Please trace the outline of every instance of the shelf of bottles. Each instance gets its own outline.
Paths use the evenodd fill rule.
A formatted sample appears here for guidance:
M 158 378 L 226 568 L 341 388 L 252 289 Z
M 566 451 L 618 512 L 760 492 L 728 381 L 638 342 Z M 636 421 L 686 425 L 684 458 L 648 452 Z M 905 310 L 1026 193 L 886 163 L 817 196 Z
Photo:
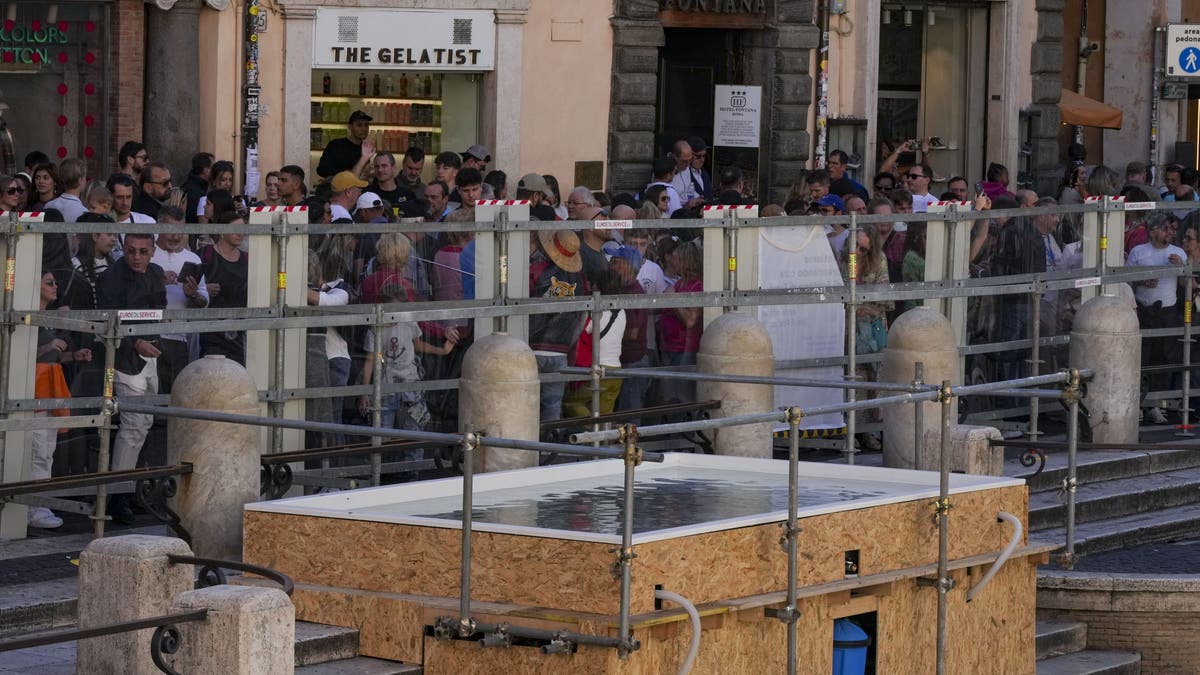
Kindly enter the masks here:
M 402 153 L 411 146 L 421 147 L 426 153 L 436 154 L 441 148 L 442 88 L 444 76 L 440 74 L 408 75 L 376 72 L 370 76 L 361 72 L 356 79 L 345 73 L 324 74 L 319 85 L 315 82 L 311 102 L 311 151 L 319 154 L 330 141 L 345 136 L 349 116 L 358 109 L 372 117 L 370 138 L 380 150 Z

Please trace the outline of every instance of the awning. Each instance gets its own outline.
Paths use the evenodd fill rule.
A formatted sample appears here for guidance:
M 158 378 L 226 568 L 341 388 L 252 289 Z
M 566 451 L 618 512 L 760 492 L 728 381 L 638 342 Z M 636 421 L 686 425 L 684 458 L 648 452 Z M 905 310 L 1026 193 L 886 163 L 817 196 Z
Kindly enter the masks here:
M 1061 94 L 1059 105 L 1063 124 L 1114 129 L 1121 129 L 1123 122 L 1123 113 L 1120 109 L 1064 88 Z

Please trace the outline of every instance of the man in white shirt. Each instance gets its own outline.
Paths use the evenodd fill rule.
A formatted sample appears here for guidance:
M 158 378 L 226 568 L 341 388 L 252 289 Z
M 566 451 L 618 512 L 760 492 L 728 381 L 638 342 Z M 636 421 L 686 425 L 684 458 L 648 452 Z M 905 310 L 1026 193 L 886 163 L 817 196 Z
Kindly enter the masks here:
M 139 212 L 132 211 L 135 189 L 135 184 L 132 178 L 124 174 L 117 173 L 111 176 L 107 182 L 107 186 L 113 195 L 113 211 L 117 224 L 151 224 L 156 222 L 153 217 Z
M 932 170 L 927 163 L 918 163 L 910 167 L 904 178 L 907 189 L 912 193 L 912 212 L 917 213 L 926 213 L 929 206 L 939 201 L 936 196 L 930 194 L 929 189 L 932 179 Z
M 207 288 L 201 270 L 201 261 L 198 255 L 187 248 L 187 233 L 160 233 L 156 239 L 152 263 L 162 268 L 167 300 L 167 309 L 197 309 L 207 307 L 209 300 Z M 160 335 L 159 348 L 162 353 L 157 362 L 160 393 L 170 394 L 173 382 L 189 361 L 189 335 L 177 333 L 165 333 Z M 168 224 L 184 224 L 186 215 L 178 207 L 164 206 L 159 215 L 160 222 Z
M 1189 280 L 1188 276 L 1166 275 L 1133 283 L 1140 327 L 1145 330 L 1178 326 L 1182 317 L 1174 308 L 1179 299 L 1178 285 Z M 1180 266 L 1186 264 L 1187 255 L 1180 247 L 1170 244 L 1171 236 L 1170 226 L 1173 216 L 1163 212 L 1154 212 L 1147 222 L 1148 242 L 1134 247 L 1127 256 L 1126 265 L 1130 267 L 1141 266 Z M 1145 339 L 1143 349 L 1143 365 L 1160 365 L 1178 362 L 1177 339 L 1170 337 Z M 1161 390 L 1169 387 L 1171 373 L 1151 375 L 1143 379 L 1150 390 Z M 1168 422 L 1158 407 L 1148 407 L 1148 420 L 1159 425 Z
M 662 157 L 655 160 L 652 167 L 653 180 L 645 187 L 649 188 L 656 185 L 664 186 L 668 195 L 668 204 L 664 216 L 669 217 L 677 210 L 683 207 L 680 193 L 672 184 L 675 174 L 675 161 L 669 157 Z
M 368 185 L 366 181 L 361 180 L 349 171 L 342 171 L 335 175 L 331 182 L 332 193 L 329 199 L 332 223 L 354 223 L 350 210 L 356 207 L 358 198 Z
M 686 140 L 678 140 L 673 147 L 671 157 L 675 164 L 673 174 L 669 182 L 674 187 L 683 203 L 683 208 L 694 208 L 702 204 L 704 199 L 699 190 L 703 179 L 696 173 L 692 166 L 693 156 L 693 149 Z

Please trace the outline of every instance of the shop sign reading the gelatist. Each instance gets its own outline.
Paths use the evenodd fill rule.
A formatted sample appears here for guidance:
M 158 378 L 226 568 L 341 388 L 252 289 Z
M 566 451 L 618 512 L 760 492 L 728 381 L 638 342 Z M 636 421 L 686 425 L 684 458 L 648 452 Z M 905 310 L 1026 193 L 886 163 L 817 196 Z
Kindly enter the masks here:
M 432 71 L 489 71 L 494 69 L 495 45 L 495 18 L 491 11 L 361 10 L 318 9 L 315 25 L 314 68 L 425 70 Z

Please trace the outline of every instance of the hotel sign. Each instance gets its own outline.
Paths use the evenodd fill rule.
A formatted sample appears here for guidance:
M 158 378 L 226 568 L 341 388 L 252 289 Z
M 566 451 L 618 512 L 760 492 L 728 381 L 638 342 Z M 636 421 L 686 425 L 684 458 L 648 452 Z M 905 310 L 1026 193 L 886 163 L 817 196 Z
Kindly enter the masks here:
M 659 0 L 659 11 L 674 11 L 696 13 L 703 13 L 707 12 L 733 14 L 763 14 L 767 12 L 765 0 Z
M 316 18 L 313 63 L 316 68 L 345 69 L 390 69 L 416 71 L 489 71 L 494 69 L 495 49 L 495 19 L 492 11 L 362 10 L 318 9 Z

